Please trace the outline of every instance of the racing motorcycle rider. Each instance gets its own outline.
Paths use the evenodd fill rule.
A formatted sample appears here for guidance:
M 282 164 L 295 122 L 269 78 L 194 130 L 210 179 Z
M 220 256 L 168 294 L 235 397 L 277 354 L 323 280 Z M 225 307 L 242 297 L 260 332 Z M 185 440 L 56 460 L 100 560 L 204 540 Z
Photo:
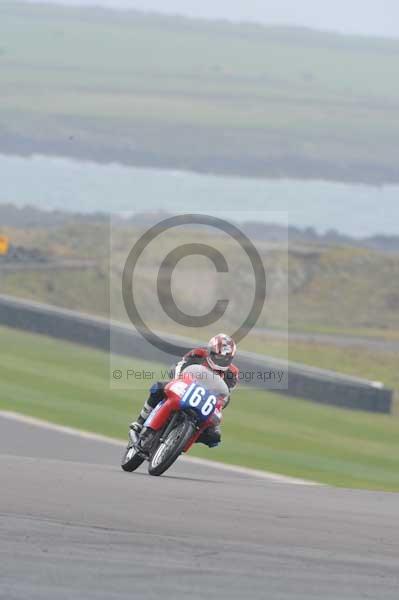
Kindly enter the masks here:
M 192 365 L 201 365 L 206 367 L 211 370 L 214 375 L 222 378 L 225 382 L 230 392 L 235 388 L 238 382 L 239 370 L 232 362 L 236 353 L 236 344 L 232 338 L 225 334 L 221 333 L 211 338 L 207 347 L 199 347 L 194 349 L 187 353 L 175 367 L 172 372 L 172 378 L 178 378 L 186 368 Z M 134 430 L 138 435 L 141 431 L 144 423 L 155 407 L 165 398 L 164 387 L 169 382 L 157 382 L 150 389 L 150 395 L 143 407 L 137 420 L 130 425 L 130 428 Z M 212 447 L 219 445 L 221 438 L 220 425 L 212 425 L 205 430 L 196 441 Z M 230 398 L 225 401 L 224 409 L 229 402 Z

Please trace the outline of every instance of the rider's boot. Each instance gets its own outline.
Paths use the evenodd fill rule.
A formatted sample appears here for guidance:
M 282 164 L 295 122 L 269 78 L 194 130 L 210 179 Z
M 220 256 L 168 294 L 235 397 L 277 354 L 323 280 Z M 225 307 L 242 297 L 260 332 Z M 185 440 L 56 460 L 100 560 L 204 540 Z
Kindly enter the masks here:
M 146 420 L 153 410 L 157 405 L 160 401 L 164 399 L 164 392 L 165 382 L 157 382 L 151 386 L 150 390 L 150 394 L 148 399 L 145 403 L 143 407 L 137 420 L 131 423 L 130 428 L 138 434 L 140 433 Z
M 149 401 L 146 401 L 136 421 L 132 422 L 130 425 L 130 429 L 134 431 L 136 434 L 140 434 L 144 424 L 148 417 L 151 413 L 153 409 L 148 402 Z
M 216 447 L 221 443 L 221 431 L 220 426 L 216 425 L 217 426 L 211 426 L 204 430 L 196 441 L 196 443 L 202 443 L 206 445 L 211 448 Z

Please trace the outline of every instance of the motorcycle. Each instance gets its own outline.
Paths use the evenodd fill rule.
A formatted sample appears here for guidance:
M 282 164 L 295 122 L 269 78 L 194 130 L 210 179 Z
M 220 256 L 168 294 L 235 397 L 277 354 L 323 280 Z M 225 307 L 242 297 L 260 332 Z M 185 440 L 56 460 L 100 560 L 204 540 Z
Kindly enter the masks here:
M 207 369 L 198 365 L 191 373 L 185 371 L 181 377 L 171 380 L 165 387 L 165 398 L 153 410 L 145 422 L 140 433 L 130 430 L 128 444 L 123 456 L 121 466 L 124 471 L 133 472 L 146 460 L 149 462 L 148 471 L 150 475 L 158 476 L 164 473 L 177 459 L 183 453 L 187 453 L 205 429 L 212 425 L 219 424 L 222 417 L 222 409 L 228 396 L 227 385 L 221 379 L 216 386 L 209 383 L 203 375 Z

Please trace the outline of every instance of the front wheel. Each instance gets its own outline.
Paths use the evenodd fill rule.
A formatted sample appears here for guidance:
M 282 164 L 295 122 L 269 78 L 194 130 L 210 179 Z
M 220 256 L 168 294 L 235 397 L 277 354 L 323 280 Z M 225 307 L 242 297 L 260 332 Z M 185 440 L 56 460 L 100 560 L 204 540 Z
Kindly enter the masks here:
M 145 459 L 141 455 L 137 453 L 136 449 L 130 443 L 126 449 L 123 455 L 121 463 L 121 467 L 124 471 L 128 472 L 132 472 L 138 468 L 142 464 Z
M 184 449 L 188 442 L 195 432 L 195 426 L 188 420 L 186 419 L 177 425 L 169 434 L 165 441 L 161 443 L 151 458 L 149 464 L 148 471 L 150 475 L 158 476 L 165 472 L 177 459 Z

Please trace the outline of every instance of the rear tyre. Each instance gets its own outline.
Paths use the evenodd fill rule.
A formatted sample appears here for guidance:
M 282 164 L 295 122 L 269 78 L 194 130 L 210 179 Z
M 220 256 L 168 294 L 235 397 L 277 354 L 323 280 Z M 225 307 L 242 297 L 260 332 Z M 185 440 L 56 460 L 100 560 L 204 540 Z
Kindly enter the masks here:
M 189 421 L 186 419 L 177 425 L 169 434 L 165 441 L 160 444 L 150 460 L 148 469 L 149 475 L 158 476 L 164 473 L 177 459 L 183 451 L 188 442 L 195 432 L 195 426 Z
M 126 449 L 123 455 L 121 463 L 121 467 L 124 471 L 128 472 L 132 472 L 138 468 L 142 464 L 145 459 L 140 455 L 137 452 L 133 446 L 129 444 Z

